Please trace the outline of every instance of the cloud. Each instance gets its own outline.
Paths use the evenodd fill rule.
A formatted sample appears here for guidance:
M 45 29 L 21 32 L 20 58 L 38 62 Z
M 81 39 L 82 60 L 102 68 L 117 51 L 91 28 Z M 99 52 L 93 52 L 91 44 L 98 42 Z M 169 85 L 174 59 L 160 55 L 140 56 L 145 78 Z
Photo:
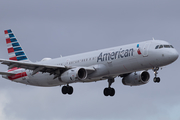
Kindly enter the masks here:
M 9 99 L 7 97 L 6 93 L 2 91 L 0 93 L 0 119 L 2 120 L 6 120 L 7 116 L 5 113 L 5 108 L 8 103 L 9 103 Z
M 18 117 L 17 117 L 15 112 L 9 113 L 8 110 L 7 106 L 10 104 L 11 104 L 11 100 L 9 96 L 8 97 L 8 92 L 6 90 L 2 90 L 1 88 L 0 95 L 0 119 L 3 120 L 13 120 L 11 119 L 16 120 L 23 120 L 21 119 Z

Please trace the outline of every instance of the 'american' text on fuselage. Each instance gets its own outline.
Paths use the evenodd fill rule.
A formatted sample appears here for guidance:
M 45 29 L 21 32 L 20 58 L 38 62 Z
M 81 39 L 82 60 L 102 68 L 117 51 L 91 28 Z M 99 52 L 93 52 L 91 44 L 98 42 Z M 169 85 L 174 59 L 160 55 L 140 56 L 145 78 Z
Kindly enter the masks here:
M 97 59 L 97 62 L 102 61 L 100 62 L 105 61 L 107 61 L 121 58 L 133 56 L 133 50 L 134 52 L 133 48 L 124 50 L 122 50 L 122 47 L 119 51 L 106 53 L 101 52 Z

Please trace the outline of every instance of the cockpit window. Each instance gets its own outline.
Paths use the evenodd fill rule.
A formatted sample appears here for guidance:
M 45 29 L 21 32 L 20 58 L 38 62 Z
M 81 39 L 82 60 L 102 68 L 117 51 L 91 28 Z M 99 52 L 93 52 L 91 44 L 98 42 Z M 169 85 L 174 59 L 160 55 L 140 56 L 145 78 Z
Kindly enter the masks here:
M 164 45 L 164 48 L 170 48 L 170 45 Z
M 171 45 L 158 45 L 154 48 L 156 49 L 167 48 L 175 48 Z
M 159 45 L 158 45 L 154 48 L 157 49 L 159 48 Z
M 160 44 L 159 49 L 164 47 L 162 46 L 164 45 L 161 45 Z
M 171 48 L 175 48 L 171 45 L 170 46 Z

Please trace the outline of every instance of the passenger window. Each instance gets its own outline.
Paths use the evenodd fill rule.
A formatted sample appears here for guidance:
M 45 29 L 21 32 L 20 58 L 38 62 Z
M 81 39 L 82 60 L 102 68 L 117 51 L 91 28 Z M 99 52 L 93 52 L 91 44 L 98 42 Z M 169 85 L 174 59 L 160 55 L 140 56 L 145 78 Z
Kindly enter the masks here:
M 163 48 L 163 44 L 162 46 L 161 44 L 159 48 Z
M 158 45 L 154 48 L 157 49 L 159 48 L 159 45 Z

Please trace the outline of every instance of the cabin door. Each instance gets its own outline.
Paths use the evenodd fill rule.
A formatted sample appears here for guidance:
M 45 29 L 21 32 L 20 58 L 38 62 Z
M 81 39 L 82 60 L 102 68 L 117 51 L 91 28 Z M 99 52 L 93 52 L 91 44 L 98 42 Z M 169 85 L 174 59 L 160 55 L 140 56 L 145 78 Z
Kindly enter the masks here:
M 148 55 L 148 53 L 149 47 L 151 43 L 149 42 L 145 43 L 145 45 L 143 47 L 143 57 L 147 57 Z

